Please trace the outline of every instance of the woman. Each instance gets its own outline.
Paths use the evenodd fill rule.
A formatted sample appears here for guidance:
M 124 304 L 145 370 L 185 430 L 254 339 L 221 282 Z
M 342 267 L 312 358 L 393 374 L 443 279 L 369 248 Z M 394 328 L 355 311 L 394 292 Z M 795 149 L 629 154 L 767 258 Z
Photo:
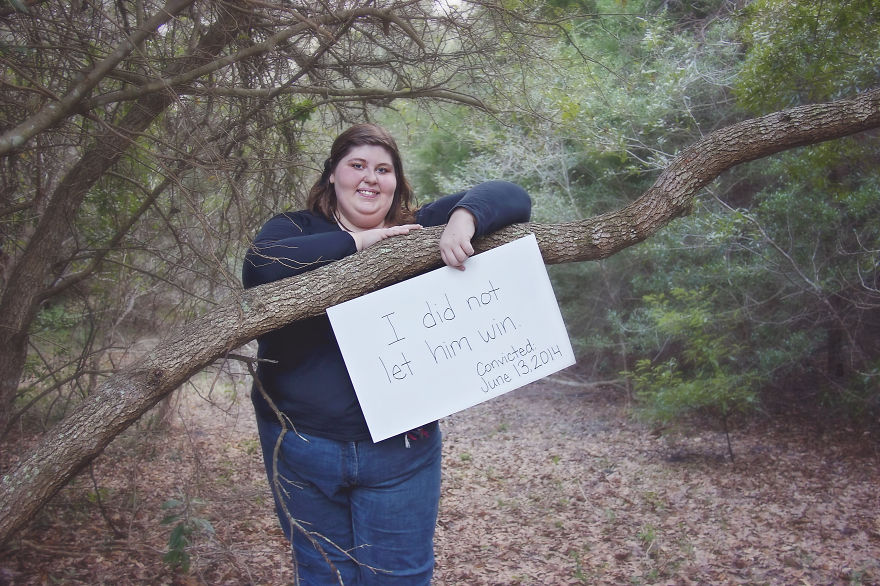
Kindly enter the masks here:
M 274 490 L 278 514 L 286 536 L 292 541 L 295 567 L 301 584 L 429 584 L 434 566 L 433 537 L 440 493 L 440 433 L 437 423 L 373 444 L 326 314 L 284 327 L 259 338 L 259 357 L 275 362 L 261 362 L 252 395 L 267 473 L 273 486 L 273 457 L 277 441 L 282 435 L 277 466 L 280 490 Z M 446 225 L 438 244 L 444 264 L 463 270 L 466 259 L 474 253 L 471 238 L 529 218 L 531 201 L 523 189 L 507 182 L 489 182 L 414 209 L 397 145 L 388 132 L 372 124 L 359 124 L 345 131 L 335 139 L 321 176 L 310 191 L 307 210 L 276 215 L 264 225 L 247 254 L 242 272 L 245 288 L 299 274 L 360 251 L 384 239 L 429 226 Z M 276 408 L 296 432 L 284 433 Z

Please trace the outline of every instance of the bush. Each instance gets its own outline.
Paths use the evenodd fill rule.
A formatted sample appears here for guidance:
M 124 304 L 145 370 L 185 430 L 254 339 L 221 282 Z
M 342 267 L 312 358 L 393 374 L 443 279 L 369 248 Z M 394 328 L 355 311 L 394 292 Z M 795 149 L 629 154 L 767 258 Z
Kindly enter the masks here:
M 633 370 L 625 373 L 632 381 L 640 406 L 640 413 L 648 419 L 666 426 L 692 414 L 719 420 L 728 438 L 728 451 L 733 459 L 729 438 L 729 422 L 732 415 L 753 411 L 758 405 L 758 391 L 766 378 L 756 366 L 758 362 L 747 346 L 734 340 L 729 320 L 721 319 L 713 313 L 712 295 L 703 290 L 692 291 L 676 288 L 669 295 L 652 295 L 645 298 L 648 310 L 647 314 L 657 330 L 667 336 L 665 346 L 677 348 L 676 356 L 657 362 L 647 359 L 638 360 Z

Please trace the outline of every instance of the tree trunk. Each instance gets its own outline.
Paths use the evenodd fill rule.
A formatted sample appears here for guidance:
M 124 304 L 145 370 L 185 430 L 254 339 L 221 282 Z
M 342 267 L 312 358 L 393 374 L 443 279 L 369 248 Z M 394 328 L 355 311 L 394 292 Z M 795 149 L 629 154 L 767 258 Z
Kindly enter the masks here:
M 433 228 L 383 241 L 363 252 L 302 275 L 240 292 L 202 318 L 178 329 L 138 364 L 116 374 L 48 434 L 34 452 L 15 469 L 0 479 L 3 497 L 0 506 L 0 543 L 6 540 L 82 468 L 99 455 L 111 440 L 170 392 L 207 365 L 258 336 L 292 322 L 320 314 L 328 307 L 439 266 L 437 243 L 442 228 Z M 698 191 L 729 167 L 787 149 L 845 136 L 880 126 L 880 90 L 872 90 L 850 100 L 801 107 L 741 123 L 712 133 L 677 156 L 647 192 L 623 209 L 583 221 L 555 225 L 524 224 L 509 227 L 474 242 L 479 252 L 534 232 L 547 264 L 606 258 L 649 237 L 674 218 L 687 214 Z
M 54 191 L 25 249 L 10 271 L 0 301 L 0 346 L 0 431 L 5 428 L 20 381 L 27 353 L 30 328 L 43 300 L 43 292 L 50 288 L 59 263 L 66 257 L 64 243 L 73 235 L 72 222 L 89 190 L 122 156 L 135 138 L 175 101 L 174 92 L 153 92 L 136 100 L 118 125 L 101 133 L 93 145 L 69 171 Z M 225 17 L 213 25 L 201 40 L 193 55 L 172 65 L 167 73 L 172 75 L 213 59 L 242 27 L 241 14 L 225 12 Z

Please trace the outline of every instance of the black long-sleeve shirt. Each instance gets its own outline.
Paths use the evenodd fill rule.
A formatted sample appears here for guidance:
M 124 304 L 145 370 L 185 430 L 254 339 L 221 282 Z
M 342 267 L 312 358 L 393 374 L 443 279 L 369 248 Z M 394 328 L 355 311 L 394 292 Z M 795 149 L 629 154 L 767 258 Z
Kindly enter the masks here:
M 259 337 L 258 356 L 278 363 L 261 363 L 257 372 L 261 384 L 278 407 L 301 432 L 342 441 L 360 441 L 371 437 L 328 318 L 325 314 L 289 325 Z M 300 274 L 357 252 L 354 239 L 333 220 L 310 211 L 280 213 L 267 222 L 256 237 L 245 258 L 242 277 L 245 288 L 251 287 Z M 491 181 L 459 193 L 443 197 L 418 209 L 415 222 L 427 227 L 445 224 L 453 210 L 462 206 L 476 217 L 476 237 L 513 223 L 528 221 L 532 203 L 527 193 L 517 185 L 501 181 Z M 276 415 L 255 387 L 251 397 L 258 416 L 274 422 Z

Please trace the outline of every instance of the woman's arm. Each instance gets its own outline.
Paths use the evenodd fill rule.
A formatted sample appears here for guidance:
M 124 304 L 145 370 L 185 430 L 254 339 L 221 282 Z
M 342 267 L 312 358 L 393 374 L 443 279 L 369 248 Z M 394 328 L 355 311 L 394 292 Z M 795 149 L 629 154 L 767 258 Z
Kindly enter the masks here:
M 471 241 L 473 237 L 492 232 L 510 224 L 527 221 L 530 217 L 531 200 L 525 190 L 511 182 L 493 181 L 477 185 L 470 190 L 442 198 L 420 209 L 417 218 L 426 225 L 435 225 L 442 222 L 442 218 L 447 217 L 447 223 L 439 243 L 441 257 L 446 265 L 463 270 L 466 259 L 473 255 L 474 251 Z
M 357 249 L 354 239 L 348 233 L 337 230 L 329 223 L 316 217 L 298 213 L 277 215 L 265 224 L 246 253 L 242 270 L 242 281 L 245 288 L 256 286 L 303 273 L 355 253 Z
M 355 241 L 357 250 L 360 251 L 385 239 L 395 236 L 408 234 L 410 231 L 422 228 L 420 224 L 403 224 L 405 225 L 392 226 L 385 228 L 378 228 L 349 233 Z
M 531 213 L 531 200 L 527 192 L 516 184 L 504 181 L 490 181 L 479 184 L 468 190 L 443 197 L 420 208 L 416 216 L 416 221 L 424 226 L 435 226 L 448 223 L 454 211 L 463 208 L 471 212 L 476 223 L 474 237 L 493 232 L 508 225 L 528 221 Z

